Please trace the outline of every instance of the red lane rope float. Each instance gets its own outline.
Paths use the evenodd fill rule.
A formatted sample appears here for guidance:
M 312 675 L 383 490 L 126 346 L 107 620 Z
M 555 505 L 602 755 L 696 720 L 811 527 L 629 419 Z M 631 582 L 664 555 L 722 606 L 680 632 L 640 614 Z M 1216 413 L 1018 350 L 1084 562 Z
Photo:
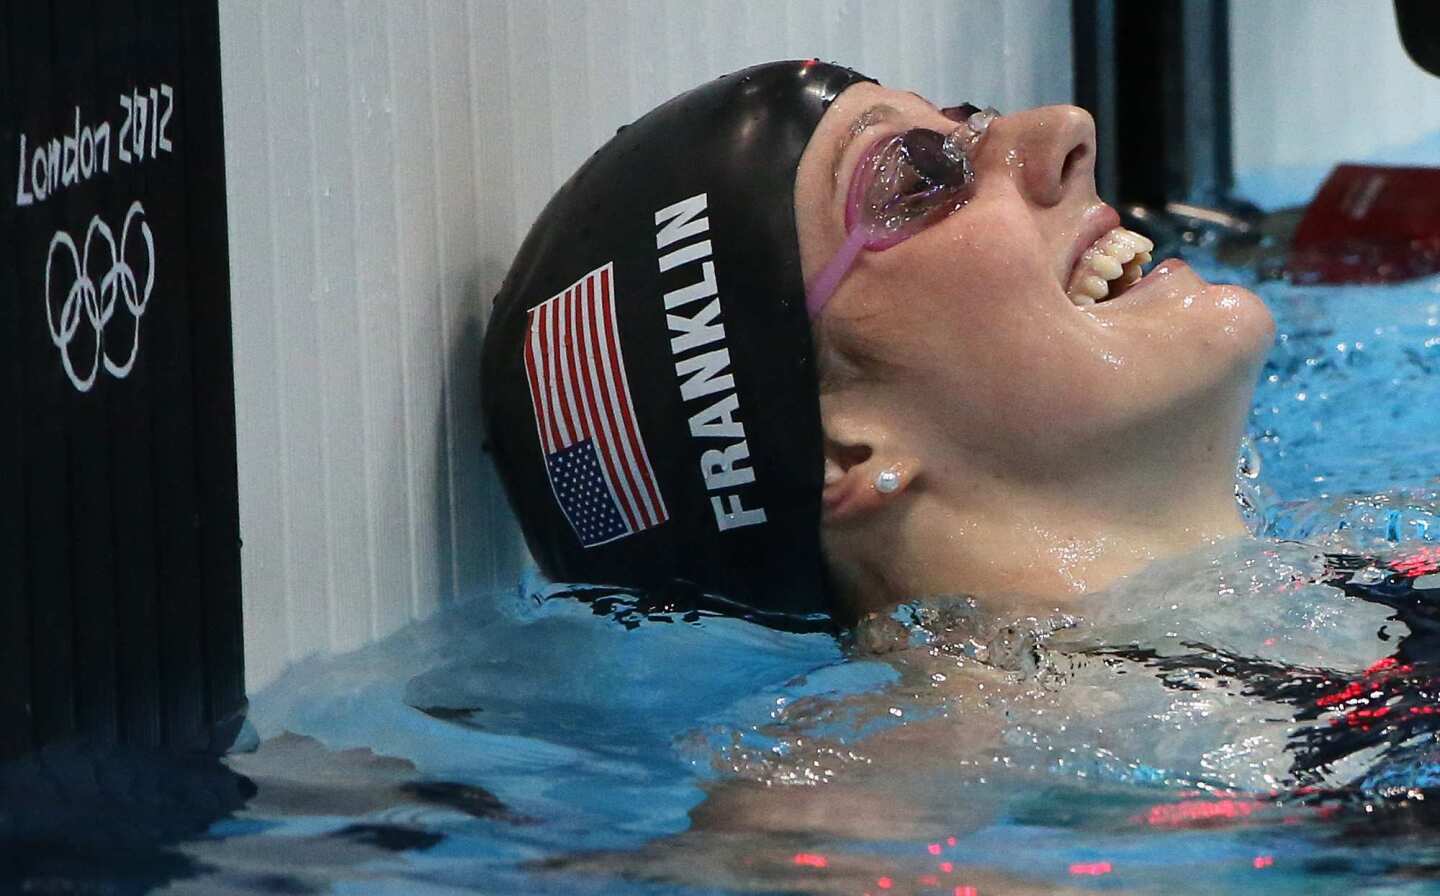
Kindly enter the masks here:
M 1176 803 L 1158 804 L 1150 807 L 1143 816 L 1145 823 L 1153 827 L 1170 828 L 1185 828 L 1219 826 L 1245 819 L 1264 805 L 1255 800 L 1225 798 L 1213 800 L 1187 800 Z

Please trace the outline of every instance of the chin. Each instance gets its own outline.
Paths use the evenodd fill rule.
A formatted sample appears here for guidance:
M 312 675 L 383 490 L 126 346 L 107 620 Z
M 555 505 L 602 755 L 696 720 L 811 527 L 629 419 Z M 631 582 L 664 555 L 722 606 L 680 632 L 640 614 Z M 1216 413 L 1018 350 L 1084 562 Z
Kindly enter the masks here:
M 1152 361 L 1168 374 L 1160 378 L 1179 393 L 1242 390 L 1247 404 L 1261 366 L 1275 339 L 1275 323 L 1267 307 L 1256 293 L 1237 285 L 1205 281 L 1183 262 L 1169 258 L 1156 267 L 1149 290 L 1132 290 L 1118 300 L 1127 304 L 1114 310 L 1136 318 L 1153 350 Z
M 1268 308 L 1257 294 L 1240 286 L 1231 284 L 1212 284 L 1207 291 L 1215 296 L 1214 304 L 1221 321 L 1221 332 L 1236 354 L 1256 364 L 1260 363 L 1272 347 L 1275 336 L 1275 322 Z
M 1236 413 L 1243 418 L 1248 411 L 1261 367 L 1274 342 L 1275 324 L 1268 308 L 1254 292 L 1232 284 L 1209 284 L 1195 299 L 1208 305 L 1198 327 L 1194 345 L 1197 373 L 1195 386 L 1212 383 L 1211 392 L 1222 399 L 1229 394 L 1237 406 Z
M 1275 338 L 1275 322 L 1266 305 L 1255 293 L 1235 284 L 1206 284 L 1204 289 L 1194 296 L 1194 304 L 1201 313 L 1195 323 L 1191 354 L 1195 362 L 1191 383 L 1180 385 L 1180 408 L 1189 410 L 1187 424 L 1193 426 L 1197 436 L 1208 429 L 1223 440 L 1238 442 L 1248 416 L 1261 368 Z
M 1166 261 L 1160 267 L 1165 269 L 1148 290 L 1132 290 L 1090 312 L 1105 323 L 1099 359 L 1111 359 L 1115 369 L 1106 372 L 1098 359 L 1092 366 L 1096 371 L 1115 375 L 1085 377 L 1062 389 L 1067 399 L 1055 412 L 1074 423 L 1076 430 L 1107 434 L 1126 433 L 1125 439 L 1155 440 L 1157 433 L 1167 433 L 1164 443 L 1189 433 L 1214 445 L 1233 437 L 1239 441 L 1262 364 L 1274 340 L 1275 325 L 1267 307 L 1255 293 L 1232 284 L 1210 284 L 1180 262 Z

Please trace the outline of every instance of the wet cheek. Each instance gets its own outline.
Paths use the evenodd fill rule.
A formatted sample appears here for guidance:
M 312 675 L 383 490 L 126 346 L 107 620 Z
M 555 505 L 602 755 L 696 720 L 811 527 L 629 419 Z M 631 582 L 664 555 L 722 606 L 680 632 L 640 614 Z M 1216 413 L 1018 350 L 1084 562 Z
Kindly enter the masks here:
M 1039 437 L 1051 437 L 1059 430 L 1084 430 L 1105 410 L 1114 392 L 1125 387 L 1127 359 L 1122 351 L 1081 334 L 1068 331 L 1058 322 L 1036 315 L 1039 319 L 1009 321 L 1006 326 L 992 328 L 974 349 L 967 375 L 972 381 L 983 377 L 990 387 L 990 409 L 998 418 L 993 425 Z
M 941 240 L 929 240 L 912 252 L 904 252 L 905 245 L 875 256 L 864 291 L 871 306 L 888 305 L 894 314 L 910 319 L 914 324 L 932 327 L 962 321 L 979 324 L 987 318 L 1003 288 L 1003 279 L 995 276 L 995 270 L 975 264 L 974 245 L 962 235 Z

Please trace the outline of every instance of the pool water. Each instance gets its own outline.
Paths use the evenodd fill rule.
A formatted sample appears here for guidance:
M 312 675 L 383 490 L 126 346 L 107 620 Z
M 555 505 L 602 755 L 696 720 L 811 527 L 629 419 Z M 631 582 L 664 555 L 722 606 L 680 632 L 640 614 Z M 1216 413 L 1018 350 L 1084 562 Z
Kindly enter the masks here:
M 1431 892 L 1440 873 L 1440 753 L 1429 717 L 1427 642 L 1389 607 L 1345 593 L 1329 553 L 1377 556 L 1345 574 L 1364 582 L 1385 577 L 1384 558 L 1412 557 L 1440 539 L 1440 278 L 1386 287 L 1296 287 L 1279 280 L 1254 284 L 1276 314 L 1279 335 L 1256 395 L 1239 486 L 1258 536 L 1162 563 L 1087 602 L 1084 619 L 988 619 L 958 597 L 908 606 L 850 638 L 779 632 L 728 619 L 644 613 L 616 600 L 574 601 L 537 578 L 453 608 L 354 654 L 303 663 L 252 699 L 251 742 L 220 765 L 154 766 L 142 757 L 53 757 L 36 776 L 4 778 L 11 815 L 0 812 L 0 884 L 34 892 L 301 893 L 980 893 L 1055 892 Z M 1421 707 L 1404 726 L 1351 712 L 1388 706 Z M 1198 251 L 1189 259 L 1209 277 L 1246 280 Z

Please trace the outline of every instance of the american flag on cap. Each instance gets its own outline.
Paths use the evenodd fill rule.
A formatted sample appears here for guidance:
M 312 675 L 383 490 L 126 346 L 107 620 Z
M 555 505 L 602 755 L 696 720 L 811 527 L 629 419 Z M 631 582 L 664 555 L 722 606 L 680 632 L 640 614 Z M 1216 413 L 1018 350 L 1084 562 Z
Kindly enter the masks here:
M 634 414 L 616 322 L 612 262 L 592 271 L 561 292 L 528 311 L 524 359 L 538 434 L 553 495 L 583 546 L 592 548 L 665 523 L 668 517 Z

